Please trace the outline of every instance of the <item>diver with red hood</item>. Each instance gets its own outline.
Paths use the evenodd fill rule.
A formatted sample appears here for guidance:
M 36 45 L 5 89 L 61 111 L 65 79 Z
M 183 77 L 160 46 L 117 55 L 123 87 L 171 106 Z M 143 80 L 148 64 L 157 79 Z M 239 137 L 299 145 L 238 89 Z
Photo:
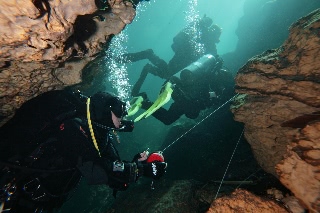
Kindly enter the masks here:
M 0 212 L 35 212 L 50 211 L 60 207 L 69 197 L 70 192 L 75 190 L 83 176 L 89 184 L 106 184 L 114 190 L 114 197 L 119 190 L 126 190 L 129 184 L 137 181 L 139 177 L 144 176 L 154 179 L 159 179 L 165 172 L 167 164 L 164 162 L 148 160 L 148 152 L 137 153 L 131 162 L 122 161 L 114 145 L 112 131 L 133 131 L 133 122 L 122 120 L 127 113 L 126 104 L 113 94 L 105 92 L 99 92 L 90 97 L 79 96 L 63 90 L 44 93 L 38 97 L 25 103 L 11 120 L 0 128 L 1 143 L 0 178 Z M 45 122 L 40 119 L 44 117 L 49 118 Z

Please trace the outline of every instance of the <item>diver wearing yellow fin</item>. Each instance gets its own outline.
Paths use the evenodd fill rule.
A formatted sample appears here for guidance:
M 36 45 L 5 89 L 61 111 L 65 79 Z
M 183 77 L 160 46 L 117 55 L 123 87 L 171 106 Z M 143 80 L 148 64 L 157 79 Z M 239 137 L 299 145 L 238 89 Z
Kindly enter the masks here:
M 150 102 L 145 95 L 144 99 L 141 103 L 140 107 L 146 110 L 146 111 L 136 118 L 135 122 L 148 117 L 148 116 L 152 115 L 163 123 L 167 125 L 171 124 L 184 114 L 188 118 L 194 119 L 199 115 L 200 111 L 209 107 L 225 98 L 231 97 L 231 93 L 233 93 L 233 79 L 231 74 L 222 68 L 222 60 L 209 54 L 202 56 L 198 61 L 193 63 L 170 78 L 170 79 L 162 88 L 155 103 Z M 162 106 L 170 100 L 171 96 L 175 102 L 170 106 L 169 110 L 164 109 Z

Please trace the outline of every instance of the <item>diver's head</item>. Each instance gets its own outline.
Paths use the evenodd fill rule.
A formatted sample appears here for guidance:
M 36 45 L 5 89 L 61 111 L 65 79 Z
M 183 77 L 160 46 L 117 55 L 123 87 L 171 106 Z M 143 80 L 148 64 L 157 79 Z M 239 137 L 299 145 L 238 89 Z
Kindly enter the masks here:
M 93 121 L 111 128 L 119 128 L 121 124 L 121 119 L 122 121 L 123 117 L 127 115 L 126 104 L 119 99 L 119 98 L 112 94 L 107 92 L 99 92 L 97 93 L 91 97 L 91 103 L 90 110 L 92 122 Z
M 209 28 L 213 22 L 213 20 L 205 15 L 200 19 L 199 23 L 201 28 Z

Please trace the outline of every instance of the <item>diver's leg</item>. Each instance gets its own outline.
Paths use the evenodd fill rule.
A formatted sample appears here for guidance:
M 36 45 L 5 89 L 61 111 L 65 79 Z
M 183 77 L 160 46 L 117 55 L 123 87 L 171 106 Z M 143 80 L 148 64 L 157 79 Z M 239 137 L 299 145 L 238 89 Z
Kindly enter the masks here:
M 159 72 L 155 72 L 151 73 L 162 78 L 166 78 L 167 76 L 168 64 L 162 59 L 155 54 L 152 49 L 148 49 L 146 50 L 134 53 L 130 53 L 122 55 L 122 60 L 125 62 L 135 62 L 140 60 L 147 59 L 156 67 L 161 71 Z
M 157 67 L 163 71 L 161 72 L 165 72 L 168 68 L 168 64 L 162 59 L 156 55 L 152 52 L 152 54 L 150 54 L 148 58 L 152 64 L 156 66 Z
M 134 62 L 139 61 L 144 59 L 148 59 L 152 64 L 161 69 L 167 69 L 167 63 L 162 59 L 155 54 L 152 49 L 148 49 L 146 50 L 134 53 L 130 53 L 122 55 L 124 61 L 127 62 Z
M 177 120 L 184 114 L 183 109 L 183 107 L 179 106 L 180 105 L 175 102 L 170 106 L 169 110 L 166 110 L 166 109 L 162 107 L 160 108 L 151 115 L 166 125 L 170 125 L 171 124 Z M 142 108 L 146 110 L 150 107 L 151 107 L 153 103 L 148 100 L 145 100 L 142 104 Z
M 134 53 L 130 53 L 124 54 L 121 56 L 122 61 L 125 62 L 134 62 L 139 61 L 145 59 L 149 59 L 151 61 L 149 58 L 153 55 L 154 55 L 154 53 L 152 49 L 148 49 L 146 50 Z
M 144 82 L 147 76 L 147 75 L 149 72 L 153 67 L 152 65 L 148 64 L 146 64 L 143 68 L 141 72 L 140 76 L 136 83 L 134 85 L 132 89 L 131 95 L 134 96 L 138 96 L 139 93 L 142 85 Z
M 157 69 L 153 69 L 151 73 L 154 75 L 159 77 L 163 79 L 168 79 L 172 76 L 169 70 L 168 65 L 165 61 L 153 53 L 151 54 L 150 54 L 148 59 L 149 59 L 151 63 L 157 67 Z
M 138 95 L 142 85 L 146 78 L 148 73 L 150 73 L 161 78 L 166 79 L 164 75 L 162 74 L 164 74 L 161 69 L 152 65 L 148 63 L 144 66 L 142 71 L 141 72 L 140 76 L 138 80 L 135 84 L 132 89 L 131 95 L 133 96 L 137 96 Z

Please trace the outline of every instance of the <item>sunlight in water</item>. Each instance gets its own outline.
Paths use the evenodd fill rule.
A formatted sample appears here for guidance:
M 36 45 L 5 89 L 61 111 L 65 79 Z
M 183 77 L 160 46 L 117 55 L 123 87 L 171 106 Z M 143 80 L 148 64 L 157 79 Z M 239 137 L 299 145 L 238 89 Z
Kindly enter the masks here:
M 152 4 L 155 3 L 155 0 L 151 1 L 144 1 L 139 3 L 136 8 L 136 15 L 133 21 L 136 22 L 140 20 L 140 14 L 146 11 L 147 11 L 148 7 Z
M 188 9 L 186 12 L 185 21 L 186 19 L 187 24 L 186 33 L 189 34 L 192 39 L 190 41 L 196 55 L 200 55 L 204 54 L 204 45 L 200 42 L 201 40 L 201 33 L 198 29 L 197 22 L 200 18 L 199 11 L 196 10 L 196 8 L 198 4 L 198 0 L 188 0 Z
M 128 39 L 128 35 L 124 32 L 126 31 L 122 31 L 121 33 L 117 35 L 113 38 L 107 51 L 107 56 L 106 65 L 108 68 L 110 73 L 109 74 L 108 78 L 109 82 L 111 82 L 113 90 L 114 89 L 115 89 L 119 98 L 124 101 L 129 100 L 130 96 L 131 86 L 129 83 L 127 68 L 126 64 L 121 62 L 122 61 L 122 55 L 126 53 L 127 53 L 126 46 L 127 41 Z
M 109 70 L 108 80 L 111 84 L 112 88 L 116 90 L 116 93 L 119 98 L 124 101 L 128 101 L 130 99 L 131 87 L 128 76 L 126 63 L 124 63 L 123 56 L 124 54 L 128 53 L 127 49 L 127 45 L 129 37 L 125 29 L 119 34 L 114 36 L 107 51 L 106 58 L 106 66 Z M 139 14 L 147 9 L 150 4 L 145 2 L 139 4 L 136 9 L 136 16 L 134 20 L 136 22 L 139 18 Z

